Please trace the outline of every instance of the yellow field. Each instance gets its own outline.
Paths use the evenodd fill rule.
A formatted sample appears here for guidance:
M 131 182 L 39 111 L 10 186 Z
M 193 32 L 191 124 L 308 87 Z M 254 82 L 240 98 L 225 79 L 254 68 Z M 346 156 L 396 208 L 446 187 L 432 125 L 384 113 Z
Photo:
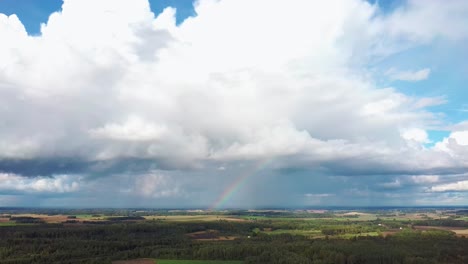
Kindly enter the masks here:
M 468 236 L 468 229 L 463 229 L 465 230 L 450 230 L 454 232 L 459 236 Z

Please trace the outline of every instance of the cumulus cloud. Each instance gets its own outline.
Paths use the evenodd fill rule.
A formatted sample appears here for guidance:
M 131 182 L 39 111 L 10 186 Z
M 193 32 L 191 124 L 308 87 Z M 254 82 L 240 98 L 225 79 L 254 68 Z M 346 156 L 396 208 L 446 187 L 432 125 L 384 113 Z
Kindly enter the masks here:
M 468 191 L 468 181 L 458 181 L 458 182 L 446 184 L 437 185 L 430 188 L 432 189 L 429 190 L 436 192 L 458 191 Z
M 367 65 L 377 59 L 441 38 L 456 40 L 468 36 L 467 24 L 468 5 L 457 0 L 449 3 L 410 1 L 390 14 L 382 14 L 378 6 L 365 1 L 330 1 L 202 0 L 195 3 L 196 17 L 189 18 L 179 25 L 175 24 L 175 9 L 169 8 L 156 15 L 152 13 L 147 0 L 64 0 L 62 11 L 54 13 L 42 27 L 40 36 L 30 37 L 16 16 L 0 15 L 0 169 L 7 175 L 21 174 L 21 164 L 36 164 L 37 160 L 50 162 L 50 175 L 66 172 L 77 172 L 96 178 L 111 175 L 126 163 L 125 172 L 133 176 L 134 190 L 149 198 L 176 196 L 180 191 L 166 174 L 152 174 L 152 170 L 202 171 L 214 177 L 221 171 L 224 176 L 239 163 L 275 159 L 274 169 L 314 169 L 341 175 L 401 173 L 409 174 L 452 173 L 468 167 L 468 161 L 463 156 L 468 150 L 457 131 L 433 149 L 417 148 L 413 143 L 429 143 L 426 127 L 441 121 L 439 116 L 426 108 L 446 102 L 442 97 L 421 98 L 404 94 L 393 88 L 380 87 L 367 75 Z M 11 187 L 16 184 L 26 190 L 40 190 L 43 184 L 55 186 L 57 179 L 70 180 L 61 176 L 26 178 L 10 177 Z M 425 79 L 431 74 L 429 68 L 411 72 L 392 72 L 392 78 L 413 81 Z M 72 160 L 76 166 L 63 166 L 63 160 Z M 67 187 L 43 191 L 75 190 L 73 186 Z M 28 172 L 29 177 L 44 175 L 39 172 Z
M 20 176 L 15 174 L 5 173 L 0 173 L 0 191 L 10 191 L 17 192 L 15 191 L 34 192 L 57 193 L 64 193 L 75 192 L 79 190 L 80 186 L 80 179 L 69 175 L 59 175 L 51 177 L 46 177 L 28 178 Z
M 468 157 L 468 131 L 464 130 L 460 130 L 462 131 L 457 131 L 451 132 L 449 136 L 445 138 L 434 146 L 434 149 L 445 152 L 449 154 L 453 157 L 458 159 L 460 161 L 467 161 Z
M 404 131 L 402 131 L 401 135 L 404 139 L 409 140 L 410 140 L 421 143 L 430 143 L 427 132 L 424 130 L 416 128 L 412 128 Z

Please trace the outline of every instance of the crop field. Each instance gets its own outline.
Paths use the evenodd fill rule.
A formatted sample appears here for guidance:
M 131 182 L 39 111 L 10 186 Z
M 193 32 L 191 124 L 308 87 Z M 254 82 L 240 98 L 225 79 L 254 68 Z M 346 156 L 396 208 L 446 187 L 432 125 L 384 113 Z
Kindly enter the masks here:
M 461 230 L 451 230 L 454 232 L 459 236 L 461 236 L 468 237 L 468 229 L 463 229 Z
M 464 236 L 468 237 L 468 228 L 460 227 L 452 227 L 434 226 L 413 226 L 414 229 L 419 230 L 427 231 L 428 230 L 440 230 L 449 231 L 454 233 L 458 236 Z

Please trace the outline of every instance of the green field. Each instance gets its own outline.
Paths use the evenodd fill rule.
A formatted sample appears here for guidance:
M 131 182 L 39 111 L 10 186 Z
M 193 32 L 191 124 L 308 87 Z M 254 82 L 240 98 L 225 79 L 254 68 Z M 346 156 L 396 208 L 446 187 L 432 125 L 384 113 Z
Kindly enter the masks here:
M 305 230 L 287 229 L 278 229 L 276 230 L 264 233 L 272 235 L 287 234 L 297 235 L 310 236 L 322 236 L 322 234 L 321 230 Z
M 17 223 L 13 222 L 0 222 L 0 227 L 5 226 L 14 226 L 19 225 Z
M 220 261 L 214 260 L 157 260 L 156 263 L 159 264 L 241 264 L 244 262 L 240 261 L 226 261 L 218 260 Z
M 336 221 L 370 221 L 378 219 L 375 215 L 371 214 L 367 214 L 365 215 L 358 215 L 357 217 L 351 216 L 345 216 L 323 217 L 306 217 L 308 216 L 300 217 L 281 217 L 273 216 L 275 217 L 269 216 L 240 216 L 239 218 L 247 220 L 255 220 L 260 221 L 264 220 L 281 221 L 287 221 L 285 222 L 294 221 L 324 221 L 326 220 L 331 221 L 329 220 Z
M 101 216 L 97 217 L 90 214 L 78 214 L 76 215 L 75 215 L 77 219 L 85 219 L 83 220 L 92 219 L 104 219 L 104 216 Z
M 455 219 L 457 220 L 468 221 L 468 216 L 464 216 L 466 217 L 462 217 Z
M 364 232 L 366 233 L 354 234 L 345 234 L 336 236 L 336 237 L 346 239 L 351 239 L 357 237 L 365 237 L 369 236 L 376 237 L 382 234 L 379 232 Z

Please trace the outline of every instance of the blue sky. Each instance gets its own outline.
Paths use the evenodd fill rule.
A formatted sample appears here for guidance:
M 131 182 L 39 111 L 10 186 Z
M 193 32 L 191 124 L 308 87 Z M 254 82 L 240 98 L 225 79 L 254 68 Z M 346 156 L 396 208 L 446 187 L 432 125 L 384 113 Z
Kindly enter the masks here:
M 35 0 L 0 0 L 0 12 L 7 15 L 16 14 L 22 22 L 29 35 L 36 35 L 40 34 L 40 25 L 47 22 L 50 14 L 61 10 L 62 0 L 43 0 L 39 1 Z M 169 6 L 178 9 L 176 18 L 178 23 L 182 22 L 187 17 L 195 15 L 193 5 L 191 0 L 149 0 L 151 9 L 155 14 L 159 14 L 165 8 Z
M 190 0 L 98 0 L 66 0 L 62 10 L 62 0 L 0 0 L 0 195 L 0 206 L 221 207 L 303 206 L 450 205 L 468 205 L 468 110 L 468 50 L 464 44 L 468 39 L 468 4 L 464 2 L 416 1 L 290 1 L 242 0 L 200 1 L 196 11 Z

